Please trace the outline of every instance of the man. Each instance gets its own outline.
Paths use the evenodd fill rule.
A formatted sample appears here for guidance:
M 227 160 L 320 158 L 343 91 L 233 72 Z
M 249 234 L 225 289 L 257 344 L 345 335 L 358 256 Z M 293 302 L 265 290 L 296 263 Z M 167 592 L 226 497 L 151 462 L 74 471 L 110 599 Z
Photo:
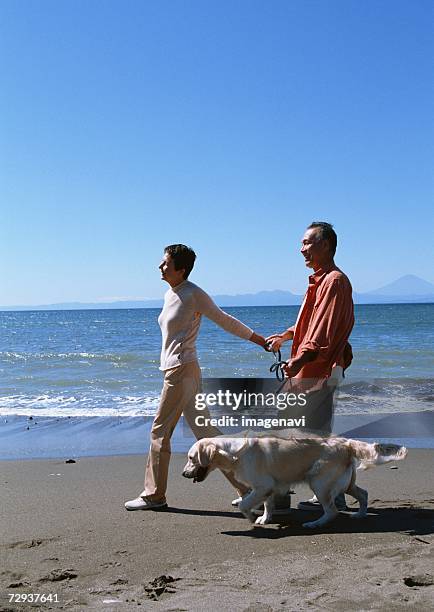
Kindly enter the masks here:
M 222 311 L 202 289 L 187 279 L 193 268 L 196 256 L 192 249 L 182 244 L 176 244 L 165 247 L 163 259 L 159 267 L 162 279 L 171 286 L 165 295 L 163 308 L 158 320 L 162 334 L 162 344 L 160 368 L 164 373 L 164 383 L 158 410 L 154 419 L 151 431 L 151 442 L 145 471 L 144 490 L 137 498 L 125 503 L 126 510 L 157 510 L 167 507 L 166 496 L 167 481 L 170 457 L 170 440 L 174 429 L 182 413 L 197 438 L 212 437 L 220 434 L 219 429 L 212 427 L 198 427 L 195 422 L 195 396 L 200 391 L 201 377 L 196 350 L 196 342 L 203 314 L 228 332 L 264 347 L 266 343 L 264 338 L 230 315 Z M 237 489 L 241 496 L 246 492 L 246 488 L 228 475 L 228 479 Z
M 352 297 L 352 289 L 349 278 L 333 263 L 337 245 L 337 237 L 332 225 L 325 222 L 313 222 L 307 229 L 303 237 L 301 250 L 306 266 L 313 269 L 313 274 L 309 278 L 309 285 L 295 325 L 281 333 L 270 336 L 267 340 L 273 350 L 278 350 L 285 341 L 292 340 L 291 357 L 284 367 L 285 375 L 294 381 L 295 385 L 300 384 L 307 380 L 311 388 L 310 414 L 308 417 L 314 425 L 313 429 L 330 432 L 332 416 L 333 393 L 339 379 L 352 360 L 352 351 L 348 340 L 354 324 L 354 307 Z M 317 503 L 314 499 L 309 502 L 302 502 L 299 507 L 308 507 Z M 345 506 L 345 499 L 343 495 L 338 501 L 340 506 Z

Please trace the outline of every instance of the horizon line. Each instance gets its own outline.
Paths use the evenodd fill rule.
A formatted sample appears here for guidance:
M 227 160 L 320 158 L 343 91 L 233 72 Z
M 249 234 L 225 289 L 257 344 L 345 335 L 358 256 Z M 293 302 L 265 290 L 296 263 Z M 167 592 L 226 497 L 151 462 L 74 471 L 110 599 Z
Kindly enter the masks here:
M 0 312 L 42 312 L 46 311 L 55 312 L 66 312 L 108 310 L 106 311 L 121 310 L 160 310 L 162 306 L 145 306 L 115 307 L 109 308 L 105 307 L 85 308 L 51 308 L 49 304 L 46 306 L 23 306 L 17 308 L 13 306 L 9 307 L 0 307 Z M 430 301 L 405 301 L 361 302 L 354 301 L 354 306 L 370 306 L 374 305 L 379 306 L 404 305 L 434 305 L 434 297 L 429 296 Z M 298 307 L 302 304 L 259 304 L 255 305 L 225 305 L 221 308 L 277 308 Z

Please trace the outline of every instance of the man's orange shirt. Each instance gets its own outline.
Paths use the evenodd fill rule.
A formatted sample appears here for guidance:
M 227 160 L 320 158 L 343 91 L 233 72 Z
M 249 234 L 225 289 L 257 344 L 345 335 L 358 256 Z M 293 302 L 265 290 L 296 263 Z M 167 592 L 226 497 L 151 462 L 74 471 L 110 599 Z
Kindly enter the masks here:
M 307 350 L 319 351 L 316 361 L 308 363 L 301 369 L 295 378 L 325 378 L 330 376 L 332 368 L 336 365 L 342 366 L 344 369 L 350 365 L 352 357 L 352 352 L 348 340 L 354 324 L 354 307 L 352 297 L 352 288 L 349 280 L 345 274 L 334 265 L 327 268 L 323 268 L 317 271 L 309 277 L 309 285 L 295 325 L 292 329 L 294 333 L 291 356 L 295 358 Z

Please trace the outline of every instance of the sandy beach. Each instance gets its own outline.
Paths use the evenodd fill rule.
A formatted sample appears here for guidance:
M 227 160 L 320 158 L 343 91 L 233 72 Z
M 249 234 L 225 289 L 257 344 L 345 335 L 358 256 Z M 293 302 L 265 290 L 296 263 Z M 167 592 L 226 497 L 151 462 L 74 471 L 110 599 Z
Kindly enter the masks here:
M 351 521 L 348 513 L 342 513 L 336 521 L 321 530 L 309 531 L 302 528 L 300 523 L 312 514 L 295 510 L 275 524 L 253 528 L 230 504 L 234 492 L 220 474 L 214 472 L 204 484 L 195 484 L 180 477 L 186 455 L 173 455 L 168 498 L 171 508 L 162 512 L 126 512 L 122 504 L 141 490 L 144 456 L 119 456 L 82 458 L 67 464 L 64 459 L 1 461 L 1 610 L 35 609 L 100 610 L 201 610 L 217 608 L 238 611 L 304 610 L 430 610 L 434 597 L 433 556 L 434 542 L 434 451 L 411 449 L 405 461 L 358 473 L 358 483 L 370 491 L 369 517 L 361 521 Z M 26 604 L 8 601 L 13 594 L 40 593 L 57 595 L 58 602 Z M 297 486 L 292 505 L 310 495 L 306 486 Z

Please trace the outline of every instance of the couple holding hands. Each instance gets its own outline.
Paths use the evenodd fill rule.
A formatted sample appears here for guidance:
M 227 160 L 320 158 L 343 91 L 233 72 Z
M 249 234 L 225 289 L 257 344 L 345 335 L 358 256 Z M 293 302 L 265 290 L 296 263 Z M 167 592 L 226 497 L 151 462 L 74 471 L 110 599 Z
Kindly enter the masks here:
M 165 294 L 163 308 L 158 320 L 162 335 L 162 344 L 160 368 L 164 373 L 164 382 L 159 406 L 152 425 L 150 447 L 145 470 L 144 489 L 139 497 L 125 503 L 126 510 L 162 509 L 167 507 L 166 494 L 170 455 L 170 438 L 182 413 L 196 438 L 213 437 L 221 433 L 217 428 L 210 426 L 196 426 L 195 396 L 201 389 L 201 375 L 196 352 L 196 343 L 202 314 L 230 333 L 259 345 L 266 350 L 277 351 L 285 341 L 292 340 L 291 358 L 282 366 L 286 376 L 298 384 L 314 379 L 317 392 L 312 394 L 319 402 L 320 421 L 323 425 L 331 420 L 333 386 L 329 383 L 342 377 L 343 370 L 351 364 L 352 354 L 348 339 L 354 323 L 354 313 L 351 284 L 346 276 L 333 262 L 338 239 L 331 224 L 324 222 L 313 222 L 307 229 L 302 239 L 301 253 L 304 257 L 306 266 L 313 269 L 304 299 L 294 326 L 265 338 L 219 308 L 205 291 L 188 280 L 196 258 L 194 251 L 185 245 L 177 244 L 166 247 L 160 267 L 161 278 L 171 286 Z M 230 474 L 224 474 L 242 497 L 247 489 L 235 480 Z

